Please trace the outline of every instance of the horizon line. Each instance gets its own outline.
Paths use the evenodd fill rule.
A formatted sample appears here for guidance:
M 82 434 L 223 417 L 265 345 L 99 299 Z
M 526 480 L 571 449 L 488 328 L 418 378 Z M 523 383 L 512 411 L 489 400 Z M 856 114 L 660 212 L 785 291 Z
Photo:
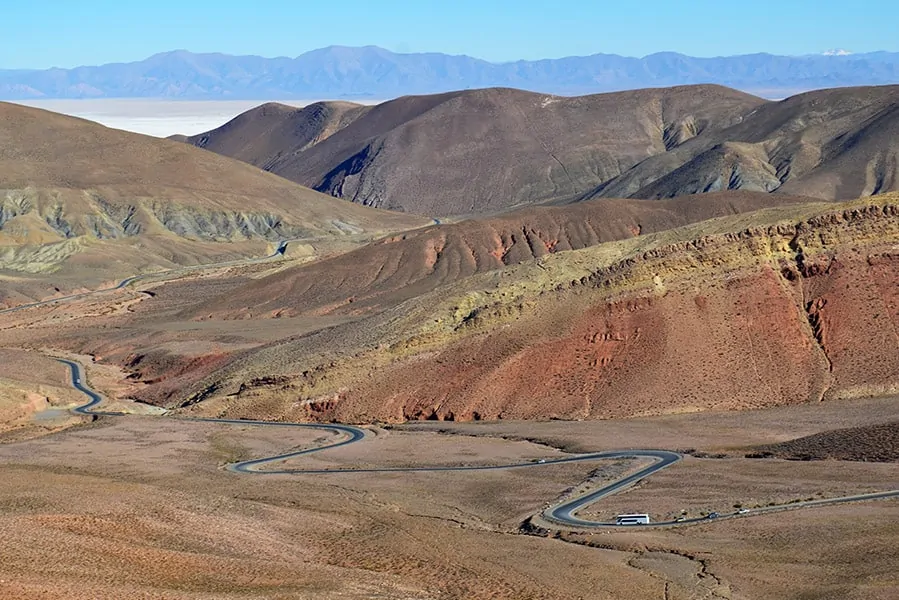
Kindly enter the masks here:
M 466 54 L 459 54 L 437 51 L 400 52 L 371 44 L 356 46 L 334 44 L 305 51 L 295 56 L 280 55 L 276 56 L 266 56 L 258 54 L 237 54 L 218 51 L 197 51 L 181 48 L 159 51 L 140 59 L 123 61 L 115 61 L 93 64 L 80 64 L 68 67 L 53 66 L 49 67 L 20 67 L 8 68 L 0 67 L 0 72 L 70 70 L 81 68 L 94 68 L 115 65 L 125 65 L 142 63 L 157 57 L 182 53 L 197 56 L 224 56 L 238 58 L 260 58 L 266 60 L 297 60 L 312 53 L 335 49 L 356 50 L 377 50 L 398 56 L 436 55 L 475 60 L 497 66 L 510 64 L 589 58 L 604 56 L 635 60 L 641 60 L 662 55 L 673 55 L 692 59 L 707 60 L 740 58 L 756 56 L 765 56 L 791 58 L 815 58 L 844 60 L 869 56 L 875 54 L 895 54 L 899 55 L 899 51 L 878 50 L 856 53 L 842 49 L 829 49 L 821 52 L 794 55 L 786 54 L 779 54 L 763 51 L 739 54 L 704 56 L 691 55 L 673 50 L 663 50 L 640 56 L 623 55 L 612 52 L 598 52 L 589 54 L 529 59 L 521 58 L 502 61 L 496 61 Z

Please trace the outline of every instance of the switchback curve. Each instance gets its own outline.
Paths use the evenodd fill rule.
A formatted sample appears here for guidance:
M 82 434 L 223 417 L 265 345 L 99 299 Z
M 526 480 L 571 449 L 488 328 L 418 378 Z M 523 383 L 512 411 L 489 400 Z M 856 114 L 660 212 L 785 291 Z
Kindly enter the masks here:
M 674 464 L 682 458 L 680 454 L 665 450 L 618 450 L 581 454 L 568 457 L 498 465 L 377 468 L 347 469 L 299 469 L 285 468 L 265 470 L 259 468 L 301 456 L 333 449 L 362 441 L 366 436 L 366 430 L 352 425 L 278 422 L 236 419 L 196 418 L 182 418 L 189 421 L 243 425 L 314 429 L 334 432 L 342 435 L 342 440 L 322 446 L 230 464 L 225 469 L 236 473 L 259 475 L 288 475 L 292 474 L 325 475 L 356 473 L 395 473 L 484 471 L 546 466 L 555 464 L 574 463 L 620 458 L 650 458 L 651 464 L 623 478 L 610 483 L 596 490 L 556 504 L 543 511 L 542 518 L 553 525 L 578 529 L 618 527 L 616 523 L 592 521 L 578 517 L 578 512 L 604 498 L 613 495 Z M 899 497 L 899 489 L 874 493 L 763 507 L 747 513 L 740 511 L 718 515 L 714 518 L 703 517 L 625 526 L 638 528 L 682 525 L 711 522 L 739 516 L 751 516 L 791 509 Z M 55 358 L 69 367 L 73 387 L 88 396 L 90 402 L 71 409 L 75 414 L 89 416 L 121 416 L 125 413 L 97 411 L 96 407 L 102 402 L 102 397 L 84 383 L 82 365 L 72 360 Z

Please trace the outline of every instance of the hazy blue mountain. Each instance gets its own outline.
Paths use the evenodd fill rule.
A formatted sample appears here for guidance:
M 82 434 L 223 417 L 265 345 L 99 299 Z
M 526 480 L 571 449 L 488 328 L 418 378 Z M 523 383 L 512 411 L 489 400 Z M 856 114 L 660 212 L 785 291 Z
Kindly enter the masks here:
M 607 54 L 497 64 L 474 58 L 433 53 L 399 54 L 371 46 L 357 48 L 334 46 L 305 53 L 297 58 L 196 54 L 181 50 L 157 54 L 143 61 L 66 69 L 30 70 L 0 70 L 0 99 L 120 97 L 166 97 L 207 99 L 306 98 L 365 98 L 382 99 L 408 94 L 422 94 L 469 88 L 500 86 L 567 95 L 686 84 L 715 83 L 772 97 L 818 88 L 899 83 L 899 53 L 880 52 L 843 56 L 814 55 L 794 57 L 762 54 L 700 59 L 666 51 L 637 59 Z

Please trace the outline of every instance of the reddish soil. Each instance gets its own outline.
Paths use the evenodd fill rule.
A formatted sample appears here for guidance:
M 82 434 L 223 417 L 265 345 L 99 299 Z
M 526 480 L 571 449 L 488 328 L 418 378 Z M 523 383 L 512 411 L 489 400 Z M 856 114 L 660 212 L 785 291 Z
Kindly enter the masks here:
M 707 272 L 699 280 L 683 274 L 697 262 L 737 261 L 738 249 L 776 247 L 780 242 L 753 231 L 715 249 L 716 242 L 690 243 L 653 254 L 643 270 L 663 274 L 668 286 L 663 293 L 638 291 L 611 302 L 600 290 L 611 277 L 627 281 L 641 265 L 637 264 L 619 272 L 614 269 L 556 293 L 534 297 L 515 319 L 504 322 L 488 310 L 477 318 L 471 335 L 370 372 L 326 403 L 315 417 L 356 420 L 379 419 L 609 418 L 713 409 L 743 409 L 837 398 L 883 395 L 896 389 L 899 370 L 899 256 L 891 245 L 894 212 L 874 213 L 875 217 L 844 215 L 846 221 L 816 218 L 798 229 L 793 243 L 811 245 L 819 236 L 826 244 L 810 256 L 800 251 L 795 262 L 780 260 L 728 272 Z M 863 246 L 866 238 L 882 240 L 885 244 Z
M 603 418 L 704 410 L 712 408 L 739 409 L 819 400 L 827 386 L 827 360 L 808 333 L 808 324 L 775 271 L 767 268 L 698 292 L 691 290 L 672 292 L 663 297 L 646 297 L 609 304 L 599 303 L 581 309 L 579 296 L 554 301 L 553 306 L 504 328 L 468 338 L 422 358 L 397 363 L 346 393 L 327 416 L 352 420 L 372 418 L 457 420 L 508 418 Z
M 831 363 L 835 384 L 827 396 L 844 395 L 869 395 L 891 391 L 896 384 L 896 377 L 899 372 L 899 262 L 899 252 L 891 248 L 883 252 L 872 254 L 848 251 L 823 256 L 810 264 L 804 264 L 804 299 L 817 336 Z

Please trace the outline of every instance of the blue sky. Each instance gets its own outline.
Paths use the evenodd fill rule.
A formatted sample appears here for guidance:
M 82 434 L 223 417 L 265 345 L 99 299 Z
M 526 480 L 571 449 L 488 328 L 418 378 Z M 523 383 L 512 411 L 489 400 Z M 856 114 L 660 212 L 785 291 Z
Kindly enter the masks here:
M 741 0 L 737 2 L 702 0 L 650 0 L 628 1 L 580 0 L 336 0 L 255 2 L 224 0 L 7 0 L 3 2 L 0 68 L 41 68 L 139 60 L 157 52 L 175 49 L 269 56 L 294 56 L 325 45 L 377 45 L 399 52 L 434 51 L 469 55 L 496 61 L 584 55 L 602 52 L 636 56 L 669 50 L 697 56 L 712 56 L 762 52 L 794 55 L 820 52 L 835 47 L 860 52 L 876 50 L 899 51 L 899 36 L 894 35 L 899 21 L 899 3 L 895 0 Z

